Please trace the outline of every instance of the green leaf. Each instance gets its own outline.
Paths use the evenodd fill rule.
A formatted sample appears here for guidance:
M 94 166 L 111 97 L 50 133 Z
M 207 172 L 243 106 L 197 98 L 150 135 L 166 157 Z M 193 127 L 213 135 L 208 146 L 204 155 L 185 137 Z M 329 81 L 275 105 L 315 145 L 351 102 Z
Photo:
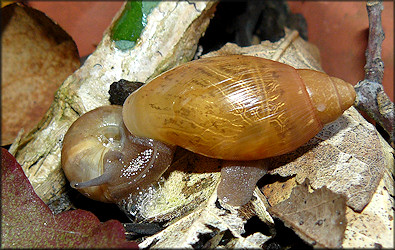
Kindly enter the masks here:
M 117 47 L 122 50 L 126 50 L 132 48 L 136 43 L 142 31 L 145 27 L 147 23 L 147 17 L 152 9 L 160 2 L 156 1 L 130 1 L 126 3 L 126 4 L 122 14 L 119 18 L 115 23 L 112 29 L 111 37 L 113 41 L 115 41 Z

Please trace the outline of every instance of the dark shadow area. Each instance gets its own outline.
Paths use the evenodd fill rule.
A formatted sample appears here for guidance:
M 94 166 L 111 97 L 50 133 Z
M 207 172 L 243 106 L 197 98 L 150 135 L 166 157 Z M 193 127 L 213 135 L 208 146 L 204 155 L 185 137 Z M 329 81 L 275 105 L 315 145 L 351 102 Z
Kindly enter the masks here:
M 313 249 L 313 247 L 305 242 L 298 236 L 296 234 L 293 230 L 285 226 L 283 222 L 279 219 L 275 219 L 274 218 L 276 235 L 265 243 L 264 242 L 263 249 L 277 250 L 282 249 Z
M 68 181 L 66 186 L 67 190 L 61 199 L 55 201 L 49 204 L 50 208 L 55 207 L 62 207 L 61 200 L 67 200 L 71 203 L 72 209 L 82 209 L 91 212 L 96 215 L 101 222 L 104 222 L 113 219 L 118 220 L 122 223 L 127 223 L 131 221 L 120 209 L 116 204 L 109 203 L 105 203 L 93 200 L 86 197 L 77 191 L 77 190 L 70 187 Z
M 278 1 L 260 1 L 250 0 L 248 1 L 221 1 L 217 6 L 214 18 L 210 22 L 210 24 L 204 35 L 200 40 L 199 43 L 203 48 L 202 54 L 217 50 L 228 42 L 235 43 L 240 46 L 248 46 L 259 43 L 261 41 L 268 40 L 271 42 L 275 42 L 285 36 L 284 27 L 286 27 L 297 30 L 303 39 L 307 40 L 307 24 L 303 16 L 299 14 L 295 14 L 291 13 L 286 1 L 282 0 Z

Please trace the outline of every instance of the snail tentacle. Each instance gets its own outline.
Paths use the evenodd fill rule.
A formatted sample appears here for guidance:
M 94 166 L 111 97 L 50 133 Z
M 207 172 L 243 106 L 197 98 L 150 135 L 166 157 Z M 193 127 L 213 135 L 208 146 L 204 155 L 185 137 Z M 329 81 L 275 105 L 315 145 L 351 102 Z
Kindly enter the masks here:
M 95 178 L 84 182 L 78 182 L 72 181 L 70 182 L 70 186 L 76 189 L 80 189 L 94 186 L 98 186 L 103 184 L 108 183 L 109 180 L 111 176 L 110 176 L 109 172 L 107 172 L 98 177 Z

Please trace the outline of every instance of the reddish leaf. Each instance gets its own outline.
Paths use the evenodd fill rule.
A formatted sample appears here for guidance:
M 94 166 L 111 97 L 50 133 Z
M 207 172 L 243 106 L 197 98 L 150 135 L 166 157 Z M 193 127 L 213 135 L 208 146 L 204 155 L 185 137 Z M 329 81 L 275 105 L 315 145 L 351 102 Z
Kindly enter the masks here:
M 89 248 L 94 247 L 107 248 L 111 247 L 116 248 L 139 248 L 136 243 L 126 241 L 124 228 L 120 222 L 115 220 L 110 220 L 102 224 L 95 215 L 87 211 L 81 210 L 68 211 L 57 215 L 54 215 L 45 203 L 37 196 L 22 169 L 13 156 L 6 150 L 2 148 L 1 157 L 2 165 L 1 163 L 2 180 L 1 190 L 2 204 L 1 245 L 4 248 L 12 247 L 19 248 L 45 248 L 49 247 L 64 248 Z

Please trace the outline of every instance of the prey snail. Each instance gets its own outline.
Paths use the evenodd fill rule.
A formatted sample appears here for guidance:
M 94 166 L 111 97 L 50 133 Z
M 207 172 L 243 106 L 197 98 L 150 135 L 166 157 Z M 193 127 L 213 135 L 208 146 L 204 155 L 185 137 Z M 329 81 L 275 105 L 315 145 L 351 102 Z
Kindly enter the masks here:
M 321 130 L 324 125 L 335 120 L 354 103 L 355 95 L 353 86 L 341 80 L 316 71 L 304 69 L 300 70 L 281 63 L 257 57 L 238 55 L 230 55 L 195 60 L 174 68 L 160 75 L 131 94 L 126 100 L 123 106 L 104 106 L 83 115 L 71 126 L 65 137 L 62 152 L 62 165 L 66 176 L 74 186 L 86 195 L 94 199 L 109 202 L 115 202 L 158 179 L 171 163 L 175 147 L 179 146 L 199 154 L 224 160 L 218 192 L 219 198 L 232 205 L 242 205 L 249 201 L 256 183 L 266 170 L 259 167 L 259 160 L 291 152 L 304 144 Z

